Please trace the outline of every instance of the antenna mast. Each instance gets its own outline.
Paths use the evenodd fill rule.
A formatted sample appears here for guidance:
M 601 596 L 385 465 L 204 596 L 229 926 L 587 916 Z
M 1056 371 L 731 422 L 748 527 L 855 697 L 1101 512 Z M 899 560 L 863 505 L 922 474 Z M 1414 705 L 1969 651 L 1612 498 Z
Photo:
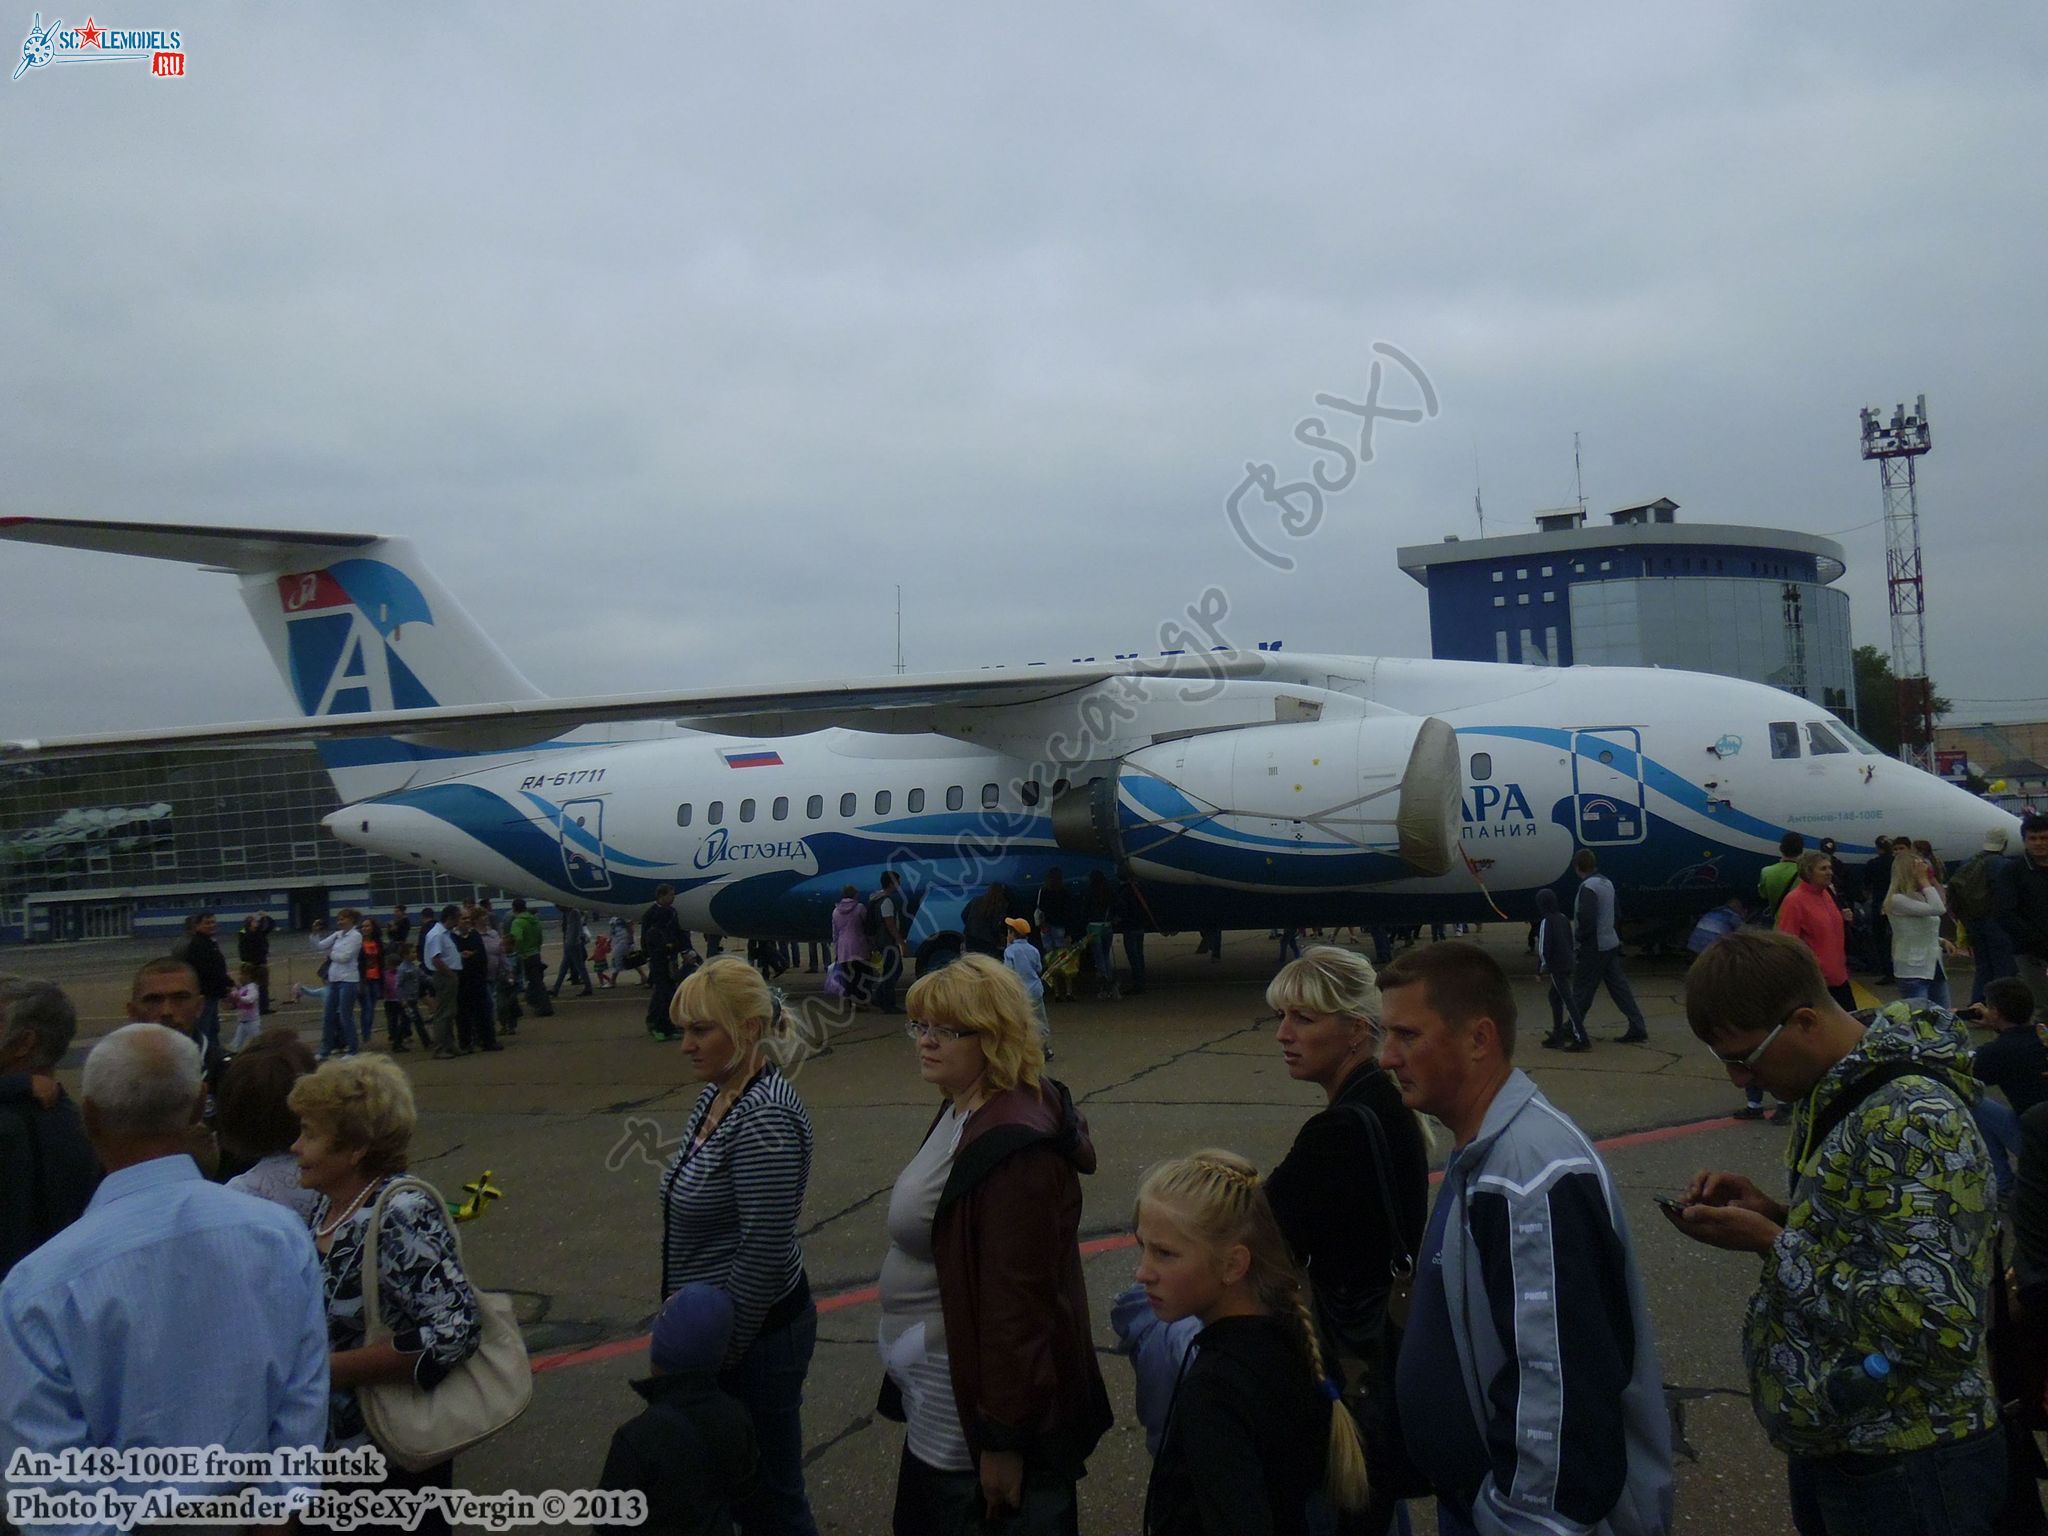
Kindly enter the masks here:
M 905 671 L 902 642 L 902 589 L 900 583 L 895 585 L 896 603 L 896 653 L 894 671 L 901 676 Z
M 1901 403 L 1887 425 L 1871 407 L 1861 410 L 1862 458 L 1879 461 L 1887 541 L 1887 574 L 1892 637 L 1891 661 L 1896 683 L 1901 759 L 1931 771 L 1934 725 L 1932 688 L 1928 677 L 1924 609 L 1924 583 L 1917 510 L 1916 459 L 1931 451 L 1931 435 L 1923 393 L 1909 415 Z
M 1583 485 L 1580 439 L 1580 432 L 1574 431 L 1574 456 L 1577 503 L 1582 515 L 1586 510 L 1586 501 Z

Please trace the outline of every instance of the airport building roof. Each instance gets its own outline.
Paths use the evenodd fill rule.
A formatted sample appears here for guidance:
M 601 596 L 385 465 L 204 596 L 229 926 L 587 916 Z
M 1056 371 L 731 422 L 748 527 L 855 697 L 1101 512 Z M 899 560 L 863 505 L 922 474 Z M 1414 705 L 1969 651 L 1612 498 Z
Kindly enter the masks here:
M 1662 497 L 1615 508 L 1603 523 L 1590 522 L 1584 509 L 1574 506 L 1536 512 L 1537 532 L 1466 539 L 1450 534 L 1440 543 L 1405 546 L 1396 551 L 1399 568 L 1426 587 L 1430 570 L 1436 567 L 1620 548 L 1642 549 L 1663 546 L 1700 546 L 1793 553 L 1813 560 L 1821 583 L 1835 582 L 1847 568 L 1842 545 L 1820 536 L 1755 526 L 1676 522 L 1677 503 Z

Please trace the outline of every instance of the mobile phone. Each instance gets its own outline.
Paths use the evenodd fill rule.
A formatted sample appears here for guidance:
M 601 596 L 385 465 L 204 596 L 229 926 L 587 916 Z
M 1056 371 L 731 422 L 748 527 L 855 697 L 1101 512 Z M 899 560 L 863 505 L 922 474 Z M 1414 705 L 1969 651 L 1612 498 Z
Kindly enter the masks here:
M 1682 1214 L 1687 1207 L 1686 1203 L 1673 1197 L 1659 1194 L 1653 1197 L 1655 1202 L 1667 1215 L 1678 1216 Z

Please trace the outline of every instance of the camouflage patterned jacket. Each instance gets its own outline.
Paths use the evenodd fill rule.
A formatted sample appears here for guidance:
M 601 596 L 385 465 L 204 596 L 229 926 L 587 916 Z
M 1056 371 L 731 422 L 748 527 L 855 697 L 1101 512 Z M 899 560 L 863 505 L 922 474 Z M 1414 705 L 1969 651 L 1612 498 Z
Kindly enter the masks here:
M 1793 1186 L 1787 1228 L 1767 1253 L 1744 1331 L 1744 1349 L 1756 1415 L 1774 1446 L 1797 1455 L 1890 1454 L 1958 1441 L 1992 1428 L 1997 1417 L 1985 1350 L 1994 1212 L 1988 1152 L 1969 1112 L 1981 1090 L 1969 1073 L 1967 1040 L 1944 1009 L 1902 1001 L 1858 1016 L 1868 1027 L 1864 1040 L 1826 1075 L 1795 1111 L 1786 1156 Z M 1829 1404 L 1828 1377 L 1874 1351 L 1893 1362 L 1889 1388 L 1880 1402 L 1849 1412 Z M 1881 1084 L 1815 1147 L 1808 1144 L 1815 1121 L 1854 1080 L 1876 1067 L 1907 1060 L 1927 1070 Z

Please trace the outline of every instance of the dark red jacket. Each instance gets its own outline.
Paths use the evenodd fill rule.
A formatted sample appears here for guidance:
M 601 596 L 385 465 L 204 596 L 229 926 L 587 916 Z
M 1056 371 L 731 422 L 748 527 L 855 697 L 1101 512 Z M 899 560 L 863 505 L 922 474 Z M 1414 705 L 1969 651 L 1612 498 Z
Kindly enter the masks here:
M 933 1246 L 954 1396 L 969 1452 L 977 1459 L 984 1450 L 1022 1453 L 1028 1470 L 1075 1477 L 1113 1418 L 1097 1359 L 1078 1241 L 1082 1200 L 1078 1175 L 1095 1171 L 1096 1159 L 1086 1126 L 1064 1086 L 1049 1080 L 1037 1089 L 1021 1086 L 994 1095 L 968 1118 L 934 1221 Z M 899 1422 L 904 1417 L 899 1390 L 885 1377 L 878 1411 Z

